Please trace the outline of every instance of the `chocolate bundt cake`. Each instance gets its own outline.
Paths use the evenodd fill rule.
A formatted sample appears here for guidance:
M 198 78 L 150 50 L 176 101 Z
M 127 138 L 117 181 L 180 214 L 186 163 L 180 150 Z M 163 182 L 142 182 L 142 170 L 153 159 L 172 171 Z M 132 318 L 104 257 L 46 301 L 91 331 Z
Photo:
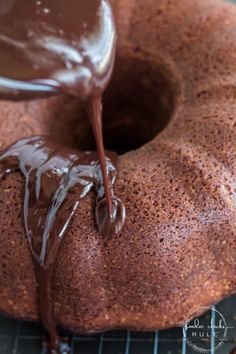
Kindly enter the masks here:
M 93 209 L 94 197 L 91 193 L 81 201 L 60 247 L 53 276 L 53 295 L 55 319 L 60 325 L 79 332 L 90 333 L 107 329 L 128 328 L 138 330 L 154 330 L 182 324 L 194 309 L 213 304 L 236 291 L 235 173 L 236 169 L 236 105 L 235 101 L 236 43 L 236 8 L 219 0 L 182 0 L 178 1 L 164 0 L 112 0 L 117 21 L 118 37 L 117 60 L 113 80 L 105 96 L 105 141 L 108 148 L 118 147 L 120 151 L 127 150 L 130 144 L 134 147 L 146 142 L 141 148 L 120 155 L 115 194 L 125 203 L 127 214 L 125 227 L 119 236 L 104 237 L 98 234 L 94 225 Z M 24 181 L 20 173 L 13 173 L 3 179 L 0 190 L 0 312 L 22 319 L 38 320 L 37 284 L 34 267 L 22 221 Z M 45 135 L 63 144 L 82 149 L 91 149 L 90 128 L 76 99 L 60 96 L 44 99 L 20 102 L 0 101 L 0 112 L 1 150 L 24 136 Z

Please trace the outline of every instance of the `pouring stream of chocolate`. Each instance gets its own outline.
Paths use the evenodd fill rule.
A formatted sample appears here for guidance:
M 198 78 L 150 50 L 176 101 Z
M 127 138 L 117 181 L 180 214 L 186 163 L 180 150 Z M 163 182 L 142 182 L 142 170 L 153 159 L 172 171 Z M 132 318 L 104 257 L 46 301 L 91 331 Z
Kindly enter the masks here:
M 116 174 L 114 154 L 109 154 L 109 158 L 105 158 L 102 133 L 102 95 L 110 79 L 114 64 L 116 35 L 112 13 L 108 0 L 0 0 L 0 98 L 11 99 L 27 99 L 47 96 L 58 93 L 75 96 L 83 103 L 88 115 L 96 141 L 98 153 L 82 152 L 63 147 L 43 137 L 25 138 L 15 143 L 4 152 L 0 158 L 1 176 L 19 169 L 25 178 L 24 223 L 35 265 L 39 285 L 40 311 L 43 323 L 49 334 L 51 353 L 65 353 L 69 350 L 66 344 L 60 343 L 53 315 L 52 287 L 52 274 L 59 245 L 72 218 L 81 198 L 85 197 L 93 187 L 97 193 L 96 220 L 99 231 L 104 234 L 119 233 L 125 222 L 125 210 L 121 201 L 115 197 L 113 188 Z

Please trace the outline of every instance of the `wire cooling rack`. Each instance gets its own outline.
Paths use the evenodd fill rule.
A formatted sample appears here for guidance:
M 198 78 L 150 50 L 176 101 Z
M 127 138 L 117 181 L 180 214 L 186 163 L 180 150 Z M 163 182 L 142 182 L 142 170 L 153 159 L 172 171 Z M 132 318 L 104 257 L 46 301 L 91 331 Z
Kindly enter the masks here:
M 124 331 L 109 332 L 99 335 L 89 336 L 91 337 L 73 335 L 66 333 L 62 333 L 62 335 L 67 335 L 71 342 L 71 354 L 192 354 L 197 353 L 188 345 L 186 337 L 182 328 L 175 328 L 175 329 L 156 332 L 154 333 L 143 333 Z M 37 324 L 18 321 L 4 317 L 0 317 L 0 354 L 42 354 L 42 343 L 45 337 L 45 334 L 41 325 Z M 216 309 L 222 313 L 228 327 L 228 332 L 224 343 L 219 350 L 215 350 L 218 340 L 215 335 L 214 324 L 216 324 L 215 311 L 215 306 L 200 319 L 209 323 L 211 318 L 212 324 L 211 334 L 208 339 L 209 345 L 209 349 L 208 353 L 213 354 L 217 353 L 222 354 L 229 354 L 236 345 L 236 295 L 217 305 Z M 195 341 L 198 348 L 202 348 L 202 342 Z

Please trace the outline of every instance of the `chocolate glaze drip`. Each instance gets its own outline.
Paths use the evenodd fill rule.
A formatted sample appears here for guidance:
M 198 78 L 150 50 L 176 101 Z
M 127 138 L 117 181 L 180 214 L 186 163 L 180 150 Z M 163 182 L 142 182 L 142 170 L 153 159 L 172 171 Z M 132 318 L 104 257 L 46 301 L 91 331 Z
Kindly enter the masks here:
M 114 64 L 116 36 L 112 13 L 108 0 L 0 0 L 0 97 L 6 99 L 27 99 L 47 96 L 58 93 L 75 96 L 80 100 L 87 112 L 96 141 L 98 153 L 81 152 L 63 147 L 43 137 L 36 137 L 20 140 L 6 150 L 0 159 L 1 175 L 20 169 L 25 178 L 24 224 L 35 265 L 39 288 L 40 312 L 43 323 L 49 334 L 51 353 L 65 353 L 70 350 L 65 343 L 61 343 L 57 333 L 53 315 L 51 287 L 52 274 L 58 249 L 69 223 L 81 199 L 93 188 L 97 191 L 96 220 L 99 232 L 103 234 L 118 234 L 124 225 L 125 217 L 125 210 L 121 201 L 115 197 L 113 187 L 115 181 L 116 171 L 113 161 L 115 155 L 109 154 L 105 157 L 102 132 L 102 95 L 110 79 Z
M 93 189 L 97 192 L 96 205 L 96 214 L 99 228 L 101 232 L 110 233 L 118 233 L 124 224 L 125 211 L 121 201 L 115 197 L 113 188 L 116 177 L 116 170 L 115 165 L 118 157 L 113 153 L 107 153 L 106 168 L 110 187 L 112 208 L 112 217 L 113 223 L 110 223 L 106 209 L 104 184 L 97 153 L 93 152 L 82 152 L 62 146 L 43 137 L 31 137 L 19 141 L 10 147 L 0 156 L 0 176 L 2 177 L 8 173 L 19 170 L 23 175 L 25 179 L 24 214 L 24 224 L 30 247 L 35 263 L 39 287 L 41 316 L 45 327 L 49 331 L 51 348 L 58 349 L 59 339 L 54 325 L 51 295 L 51 281 L 53 269 L 59 246 L 62 239 L 81 199 L 85 197 Z

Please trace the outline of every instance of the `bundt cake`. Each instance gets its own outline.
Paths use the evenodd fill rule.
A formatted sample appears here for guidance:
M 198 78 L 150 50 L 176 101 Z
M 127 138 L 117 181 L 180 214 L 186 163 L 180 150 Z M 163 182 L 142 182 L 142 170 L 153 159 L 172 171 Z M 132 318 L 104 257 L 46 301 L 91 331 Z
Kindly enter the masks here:
M 100 236 L 95 229 L 93 213 L 94 195 L 90 194 L 81 200 L 59 249 L 53 276 L 53 303 L 56 322 L 64 327 L 83 333 L 99 332 L 108 329 L 128 328 L 136 330 L 154 330 L 183 324 L 193 309 L 209 306 L 236 291 L 236 247 L 235 216 L 236 190 L 235 178 L 236 164 L 236 104 L 235 100 L 236 44 L 236 8 L 219 0 L 158 0 L 112 0 L 118 31 L 117 60 L 113 79 L 104 99 L 104 129 L 106 148 L 122 151 L 131 150 L 119 156 L 116 193 L 125 205 L 127 214 L 126 223 L 120 236 Z M 38 320 L 37 283 L 31 254 L 22 221 L 23 211 L 24 180 L 20 173 L 13 173 L 1 180 L 0 197 L 0 311 L 8 315 L 27 320 Z M 1 150 L 17 140 L 34 135 L 45 135 L 62 144 L 83 149 L 91 149 L 90 129 L 77 99 L 61 96 L 21 102 L 0 101 Z

